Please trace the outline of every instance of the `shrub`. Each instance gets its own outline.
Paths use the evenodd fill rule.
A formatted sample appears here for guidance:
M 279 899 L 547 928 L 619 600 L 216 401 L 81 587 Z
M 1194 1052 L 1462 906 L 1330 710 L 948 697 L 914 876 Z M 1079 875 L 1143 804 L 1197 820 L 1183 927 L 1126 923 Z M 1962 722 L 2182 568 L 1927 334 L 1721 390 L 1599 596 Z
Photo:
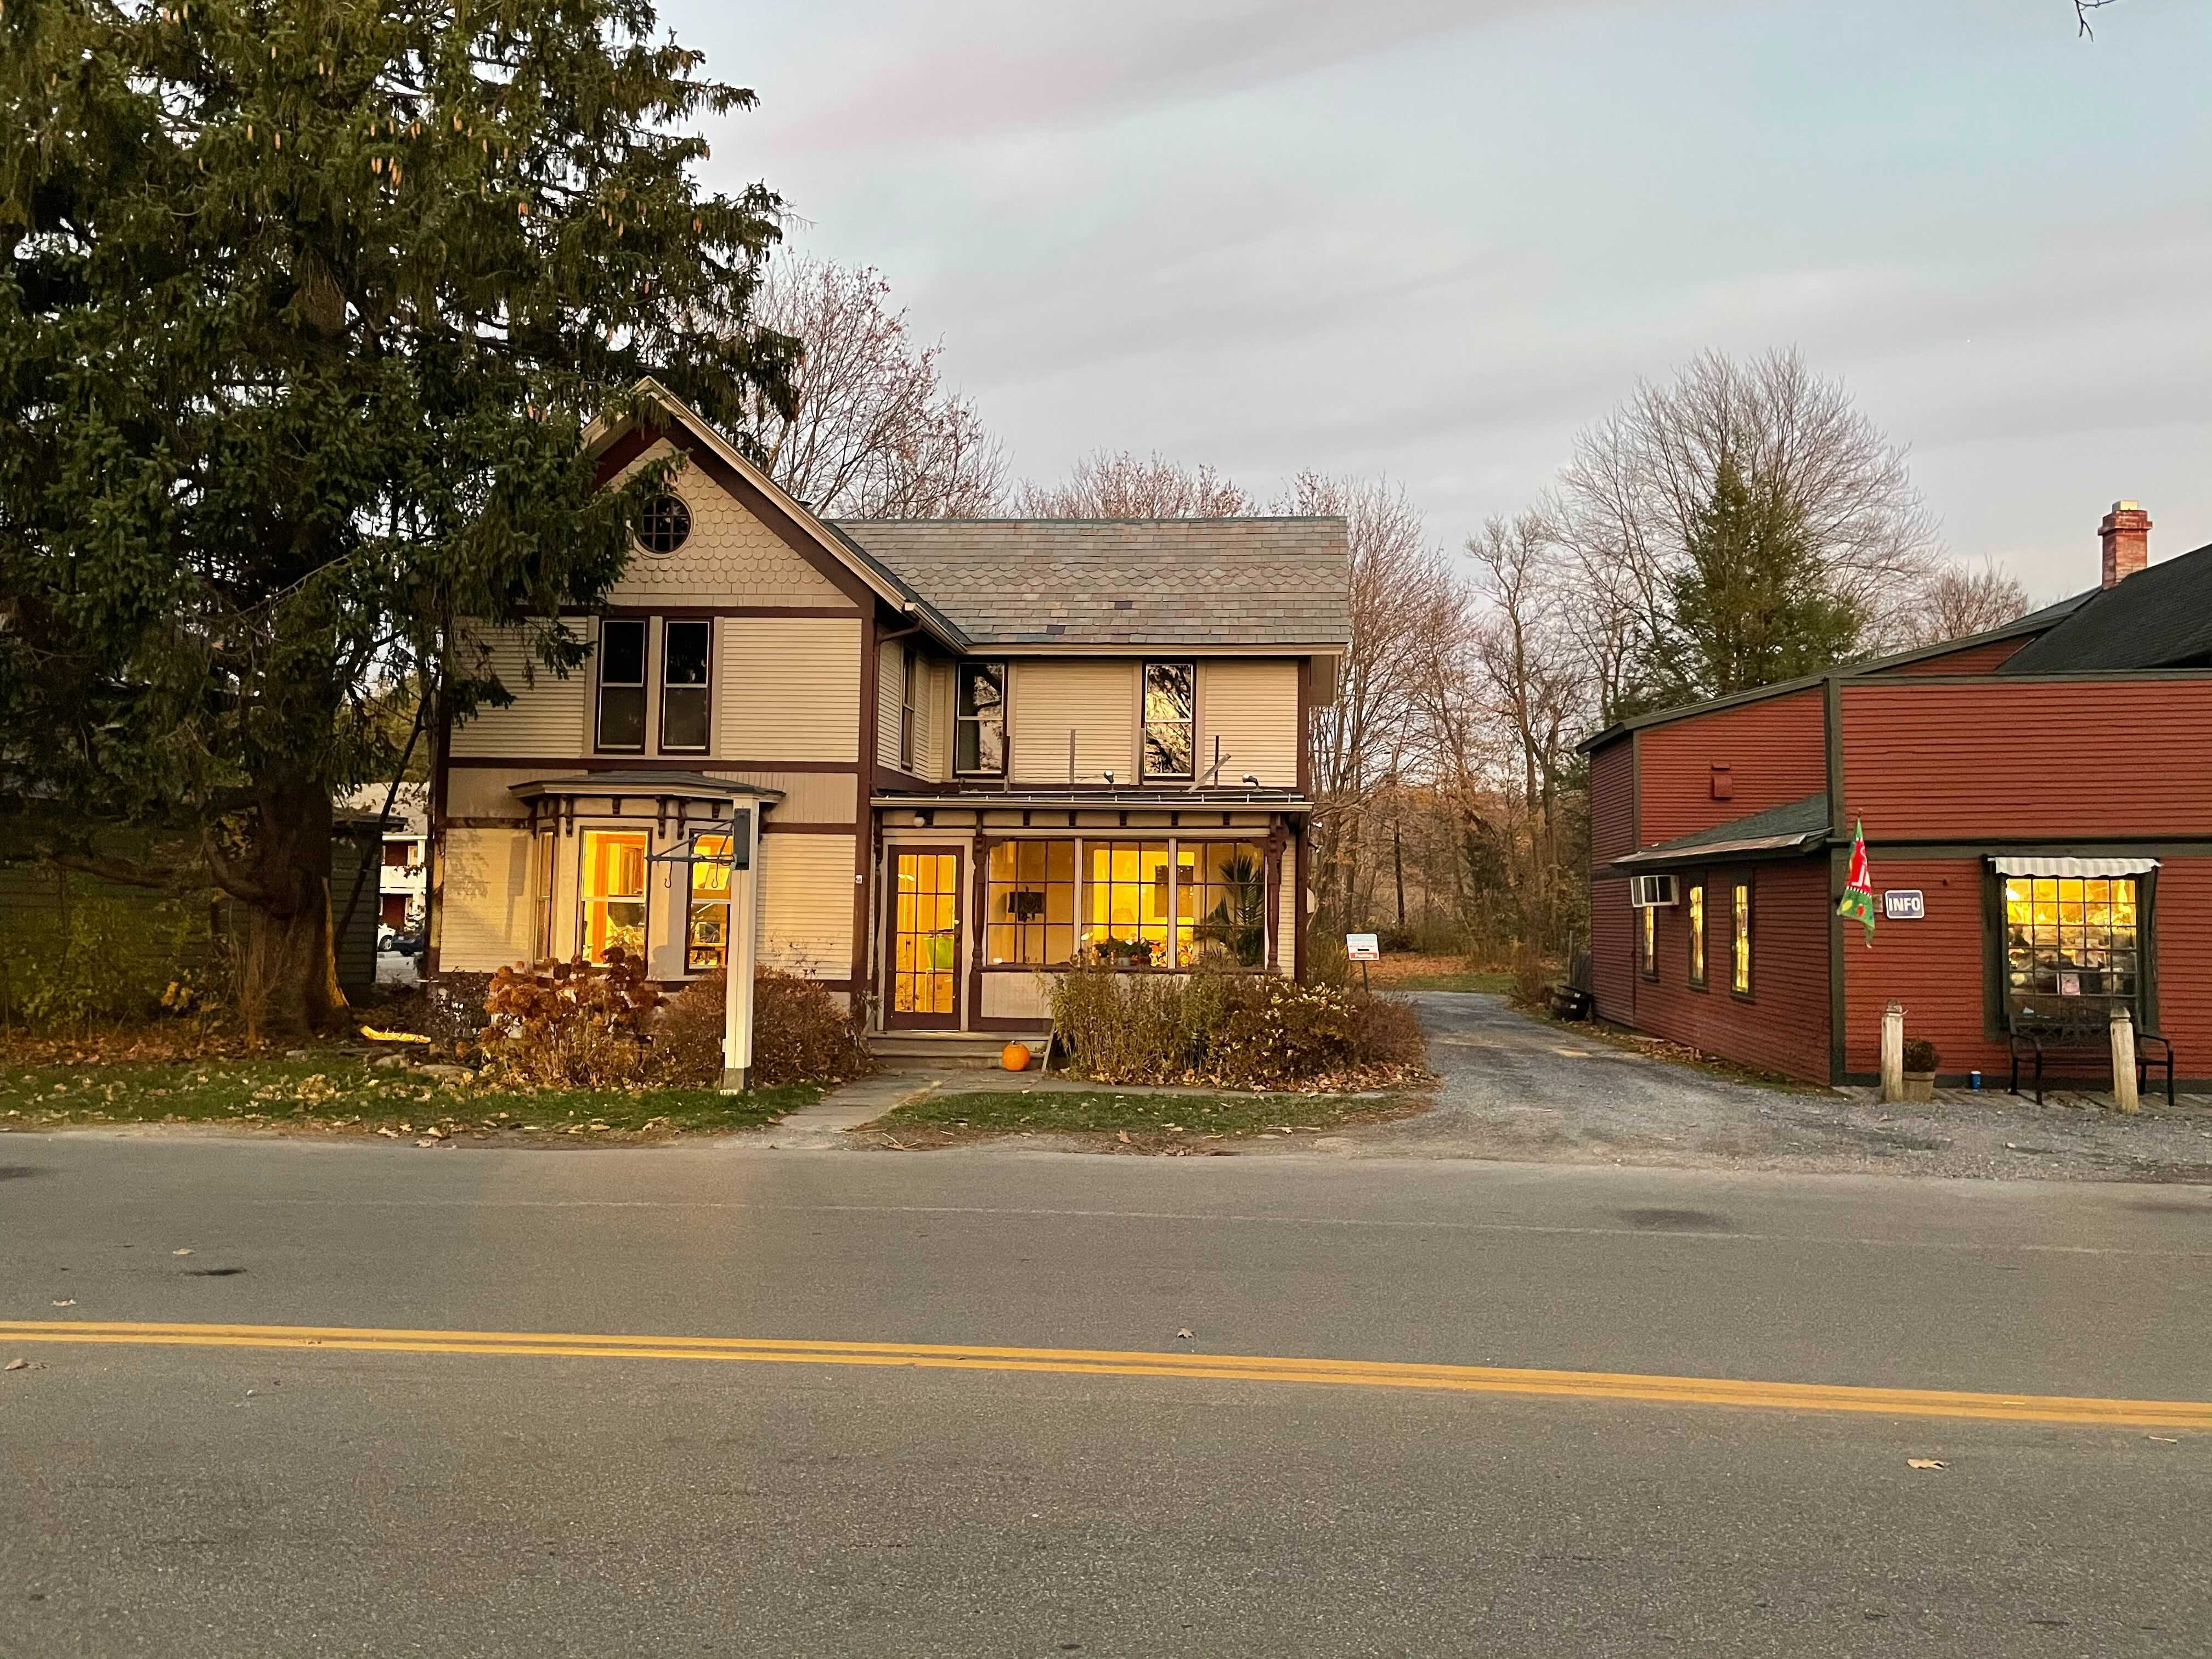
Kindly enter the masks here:
M 1308 929 L 1306 960 L 1307 981 L 1311 984 L 1344 986 L 1352 982 L 1352 967 L 1342 933 L 1315 926 Z
M 763 971 L 755 975 L 752 1085 L 764 1088 L 795 1083 L 834 1083 L 864 1075 L 874 1068 L 858 1018 L 815 981 L 778 971 Z M 720 1078 L 726 980 L 719 970 L 687 986 L 668 1002 L 651 1028 L 648 1066 L 653 1080 L 673 1086 L 710 1086 Z
M 188 964 L 196 941 L 204 939 L 204 918 L 183 898 L 142 899 L 71 896 L 58 911 L 23 916 L 12 931 L 7 962 L 0 964 L 0 1018 L 43 1033 L 81 1035 L 98 1027 L 138 1024 L 167 1014 L 203 1015 L 211 1011 L 205 970 Z
M 647 1023 L 661 1000 L 659 992 L 645 979 L 642 965 L 616 946 L 604 965 L 577 961 L 503 968 L 492 976 L 484 1000 L 486 1020 L 480 1039 L 489 1066 L 506 1079 L 545 1086 L 598 1087 L 634 1085 L 645 1078 Z
M 1909 1073 L 1935 1073 L 1938 1068 L 1940 1057 L 1939 1051 L 1932 1042 L 1924 1038 L 1908 1038 L 1903 1045 L 1903 1069 Z

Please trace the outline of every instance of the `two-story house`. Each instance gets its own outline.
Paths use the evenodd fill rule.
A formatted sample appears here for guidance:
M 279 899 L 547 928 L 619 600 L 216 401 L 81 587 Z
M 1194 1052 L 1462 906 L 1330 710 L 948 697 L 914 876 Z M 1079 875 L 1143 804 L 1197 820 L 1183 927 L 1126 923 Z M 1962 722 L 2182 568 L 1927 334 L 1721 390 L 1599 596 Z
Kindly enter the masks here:
M 1346 526 L 1334 518 L 1121 521 L 825 521 L 785 492 L 679 401 L 648 382 L 643 416 L 593 432 L 601 477 L 610 483 L 672 450 L 681 464 L 646 510 L 632 562 L 599 614 L 565 618 L 592 647 L 588 664 L 566 677 L 526 668 L 520 637 L 486 641 L 515 700 L 443 733 L 434 774 L 431 970 L 486 970 L 521 960 L 641 951 L 653 978 L 673 984 L 722 965 L 736 881 L 750 884 L 756 960 L 866 999 L 879 1030 L 1032 1031 L 1045 1023 L 1044 971 L 1079 959 L 1137 971 L 1181 971 L 1203 958 L 1255 972 L 1300 973 L 1304 960 L 1310 772 L 1308 711 L 1331 698 L 1347 635 Z M 746 874 L 670 855 L 755 812 L 760 852 Z

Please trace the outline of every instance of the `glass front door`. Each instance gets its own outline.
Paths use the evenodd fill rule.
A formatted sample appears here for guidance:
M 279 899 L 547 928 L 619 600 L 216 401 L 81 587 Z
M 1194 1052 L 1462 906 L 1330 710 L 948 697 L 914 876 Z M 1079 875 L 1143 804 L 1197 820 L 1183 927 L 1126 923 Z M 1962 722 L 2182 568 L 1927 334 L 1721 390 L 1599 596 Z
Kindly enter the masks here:
M 892 851 L 890 980 L 885 1024 L 911 1028 L 958 1029 L 958 985 L 960 958 L 961 854 L 955 848 L 902 848 Z

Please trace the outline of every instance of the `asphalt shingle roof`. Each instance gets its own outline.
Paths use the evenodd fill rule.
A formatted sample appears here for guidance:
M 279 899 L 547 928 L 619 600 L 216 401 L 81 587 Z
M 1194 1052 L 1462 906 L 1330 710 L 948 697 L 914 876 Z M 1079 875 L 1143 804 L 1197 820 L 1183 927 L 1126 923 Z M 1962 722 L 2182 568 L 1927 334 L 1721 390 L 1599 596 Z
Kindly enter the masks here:
M 2091 592 L 2069 616 L 2017 652 L 1999 668 L 2000 674 L 2041 674 L 2212 665 L 2212 544 L 2144 568 L 2112 587 Z
M 1764 850 L 1786 850 L 1791 842 L 1808 843 L 1825 838 L 1830 826 L 1828 796 L 1823 792 L 1623 855 L 1620 863 L 1658 863 L 1691 858 L 1705 850 L 1745 849 L 1749 843 L 1765 843 Z
M 946 618 L 975 646 L 1054 645 L 1197 646 L 1341 645 L 1349 634 L 1347 526 L 1341 518 L 1249 518 L 1200 520 L 838 520 L 833 526 Z

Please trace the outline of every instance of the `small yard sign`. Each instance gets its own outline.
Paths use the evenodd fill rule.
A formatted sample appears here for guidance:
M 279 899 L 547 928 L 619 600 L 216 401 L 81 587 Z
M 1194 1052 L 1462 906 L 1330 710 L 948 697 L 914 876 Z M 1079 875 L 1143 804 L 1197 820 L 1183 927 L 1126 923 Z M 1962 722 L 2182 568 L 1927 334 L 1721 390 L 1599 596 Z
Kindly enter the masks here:
M 1354 962 L 1375 962 L 1380 959 L 1379 939 L 1376 933 L 1351 933 L 1346 935 L 1346 943 L 1349 959 Z
M 1920 920 L 1925 918 L 1924 893 L 1918 890 L 1889 890 L 1883 892 L 1884 917 L 1888 920 Z

